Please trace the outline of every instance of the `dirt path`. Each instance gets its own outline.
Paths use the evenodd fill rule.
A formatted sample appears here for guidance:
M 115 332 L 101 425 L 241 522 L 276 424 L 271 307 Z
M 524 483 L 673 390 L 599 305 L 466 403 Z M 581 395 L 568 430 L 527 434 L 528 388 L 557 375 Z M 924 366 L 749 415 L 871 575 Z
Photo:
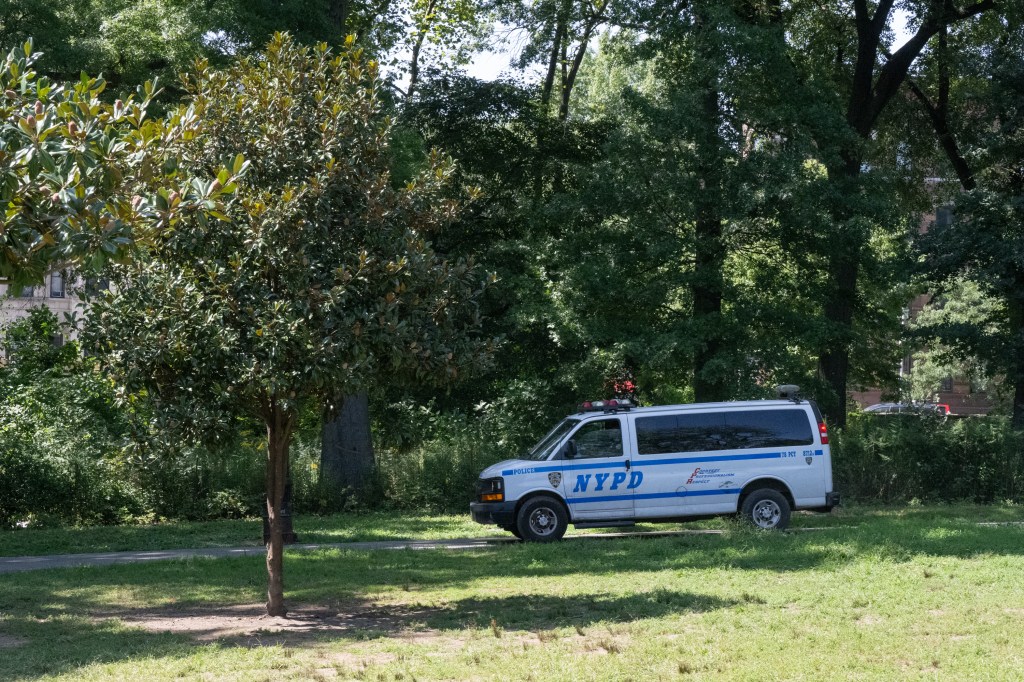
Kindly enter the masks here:
M 0 557 L 0 574 L 17 572 L 86 566 L 100 566 L 117 564 L 186 559 L 193 557 L 228 558 L 266 555 L 263 547 L 237 547 L 231 548 L 178 549 L 148 551 L 91 553 L 40 556 Z M 432 549 L 465 550 L 486 548 L 519 542 L 514 537 L 467 538 L 432 541 L 392 541 L 354 542 L 323 544 L 296 544 L 287 546 L 286 551 L 291 552 L 324 549 L 383 550 L 417 550 Z M 721 534 L 721 530 L 676 530 L 664 531 L 567 535 L 564 540 L 574 541 L 595 540 L 630 537 L 647 538 L 702 534 Z

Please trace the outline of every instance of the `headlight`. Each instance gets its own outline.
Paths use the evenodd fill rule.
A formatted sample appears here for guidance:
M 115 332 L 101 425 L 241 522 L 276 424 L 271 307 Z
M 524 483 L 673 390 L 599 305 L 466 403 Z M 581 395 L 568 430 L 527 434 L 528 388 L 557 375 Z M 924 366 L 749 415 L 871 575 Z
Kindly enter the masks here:
M 477 498 L 481 502 L 504 502 L 504 485 L 503 478 L 499 477 L 494 478 L 483 479 L 477 480 L 476 487 Z

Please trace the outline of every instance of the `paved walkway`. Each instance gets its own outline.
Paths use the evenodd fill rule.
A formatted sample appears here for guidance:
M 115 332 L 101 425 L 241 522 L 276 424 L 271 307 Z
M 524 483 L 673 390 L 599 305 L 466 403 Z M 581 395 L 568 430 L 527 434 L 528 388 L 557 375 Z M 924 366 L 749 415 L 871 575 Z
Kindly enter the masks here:
M 148 551 L 93 553 L 36 556 L 0 557 L 0 574 L 38 570 L 84 566 L 95 566 L 204 557 L 215 558 L 257 556 L 265 556 L 265 548 L 260 546 L 229 548 L 175 549 Z M 286 545 L 286 552 L 322 549 L 387 550 L 413 550 L 436 549 L 461 550 L 478 549 L 520 542 L 511 536 L 497 537 L 465 538 L 430 541 L 407 540 Z M 563 538 L 567 541 L 593 541 L 620 538 L 652 538 L 694 535 L 717 535 L 725 532 L 721 530 L 699 529 L 684 529 L 668 531 L 641 531 L 589 534 L 569 534 Z M 1022 526 L 1024 522 L 1018 521 L 978 522 L 977 526 Z M 817 528 L 791 528 L 786 532 L 804 532 L 851 527 L 849 525 Z
M 216 558 L 256 556 L 265 556 L 265 548 L 261 546 L 250 547 L 158 550 L 152 551 L 90 553 L 38 556 L 0 557 L 0 574 L 37 570 L 83 566 L 96 566 L 205 557 Z M 519 542 L 514 537 L 502 537 L 466 538 L 431 541 L 384 541 L 286 545 L 286 552 L 326 549 L 382 550 L 413 550 L 436 549 L 460 550 L 479 549 Z M 565 536 L 564 540 L 596 540 L 629 537 L 647 538 L 685 535 L 722 534 L 722 530 L 676 530 L 644 532 L 588 534 L 574 534 Z

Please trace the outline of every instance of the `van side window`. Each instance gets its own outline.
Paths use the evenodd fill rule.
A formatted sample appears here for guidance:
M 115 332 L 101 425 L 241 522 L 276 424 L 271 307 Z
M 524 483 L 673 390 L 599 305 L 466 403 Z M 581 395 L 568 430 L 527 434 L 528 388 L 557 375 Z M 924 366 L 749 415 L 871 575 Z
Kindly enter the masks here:
M 620 457 L 624 455 L 621 424 L 618 418 L 593 421 L 583 425 L 572 437 L 577 449 L 576 458 Z
M 638 443 L 638 454 L 649 455 L 682 452 L 705 451 L 724 449 L 725 422 L 722 413 L 703 413 L 701 414 L 684 414 L 637 418 L 635 423 Z
M 712 413 L 671 415 L 636 418 L 638 454 L 649 455 L 690 452 L 701 452 L 809 445 L 815 441 L 807 413 L 800 409 L 784 410 L 723 411 Z
M 815 441 L 806 411 L 795 409 L 784 410 L 729 411 L 725 413 L 727 449 L 745 449 L 810 445 Z

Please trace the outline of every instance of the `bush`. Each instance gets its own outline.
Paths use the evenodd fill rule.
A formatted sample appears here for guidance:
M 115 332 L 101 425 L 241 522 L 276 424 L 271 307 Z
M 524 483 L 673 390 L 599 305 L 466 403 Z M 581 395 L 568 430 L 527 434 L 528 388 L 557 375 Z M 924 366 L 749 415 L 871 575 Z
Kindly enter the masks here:
M 158 431 L 145 414 L 145 400 L 138 400 L 128 409 L 116 400 L 117 388 L 97 372 L 94 362 L 82 357 L 75 342 L 56 348 L 51 341 L 56 332 L 67 333 L 50 311 L 40 308 L 3 329 L 2 346 L 12 361 L 0 367 L 0 528 L 18 525 L 107 524 L 164 518 L 198 520 L 258 515 L 262 499 L 264 454 L 242 440 L 243 424 L 234 429 L 237 440 L 215 450 L 181 447 L 174 443 L 159 443 Z
M 1024 437 L 1010 428 L 1008 419 L 1001 417 L 950 419 L 926 415 L 885 415 L 853 414 L 844 431 L 835 434 L 833 445 L 834 476 L 837 489 L 852 498 L 867 501 L 904 502 L 915 498 L 924 501 L 968 500 L 980 503 L 999 501 L 1021 501 L 1024 496 Z
M 484 468 L 499 461 L 515 457 L 534 443 L 564 415 L 564 408 L 554 408 L 550 389 L 542 382 L 512 382 L 501 388 L 497 399 L 477 405 L 472 414 L 462 412 L 440 413 L 431 406 L 419 407 L 404 402 L 389 408 L 391 421 L 402 424 L 401 433 L 419 434 L 421 439 L 414 445 L 408 445 L 408 439 L 384 439 L 377 453 L 379 499 L 392 507 L 427 509 L 441 511 L 465 511 L 473 498 L 475 481 Z
M 107 419 L 91 405 L 107 388 L 97 377 L 82 375 L 69 377 L 45 377 L 33 385 L 13 387 L 0 404 L 0 528 L 31 521 L 34 525 L 52 525 L 58 523 L 118 523 L 145 512 L 144 496 L 125 473 L 118 455 L 124 436 L 120 421 Z

